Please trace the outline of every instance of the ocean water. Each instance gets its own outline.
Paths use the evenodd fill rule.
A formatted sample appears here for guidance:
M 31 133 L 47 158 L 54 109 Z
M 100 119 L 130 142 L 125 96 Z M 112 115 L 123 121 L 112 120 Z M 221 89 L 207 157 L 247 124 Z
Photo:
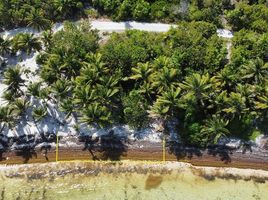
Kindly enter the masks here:
M 82 165 L 66 165 L 68 166 L 58 165 L 48 166 L 50 165 L 41 166 L 14 168 L 11 170 L 0 170 L 0 199 L 10 200 L 21 199 L 19 200 L 29 199 L 86 200 L 90 199 L 99 200 L 144 200 L 166 200 L 228 200 L 268 200 L 268 183 L 263 179 L 252 178 L 252 176 L 241 176 L 237 177 L 232 175 L 224 176 L 218 172 L 208 174 L 196 169 L 190 167 L 176 166 L 171 168 L 158 165 L 151 166 L 149 165 L 144 166 L 133 164 L 127 166 L 107 165 L 103 166 L 99 164 L 95 166 Z

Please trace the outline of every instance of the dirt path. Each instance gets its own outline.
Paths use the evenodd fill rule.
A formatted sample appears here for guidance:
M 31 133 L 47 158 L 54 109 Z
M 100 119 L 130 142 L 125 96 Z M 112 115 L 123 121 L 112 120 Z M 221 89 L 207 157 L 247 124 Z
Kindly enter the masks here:
M 171 27 L 175 27 L 177 26 L 173 24 L 157 23 L 150 23 L 131 21 L 114 22 L 110 21 L 103 20 L 99 19 L 101 20 L 90 20 L 93 29 L 96 29 L 100 31 L 109 32 L 122 32 L 126 30 L 136 29 L 137 30 L 152 32 L 167 32 Z M 9 30 L 2 32 L 0 32 L 0 34 L 3 38 L 12 37 L 19 33 L 32 33 L 38 36 L 42 32 L 39 32 L 35 30 L 30 27 L 25 27 L 27 28 L 20 28 Z M 232 38 L 233 36 L 232 32 L 226 29 L 218 29 L 217 32 L 218 36 L 225 38 Z M 54 31 L 52 32 L 57 32 L 63 29 L 63 23 L 55 23 L 52 29 Z M 78 23 L 81 21 L 79 20 L 75 22 L 73 23 Z

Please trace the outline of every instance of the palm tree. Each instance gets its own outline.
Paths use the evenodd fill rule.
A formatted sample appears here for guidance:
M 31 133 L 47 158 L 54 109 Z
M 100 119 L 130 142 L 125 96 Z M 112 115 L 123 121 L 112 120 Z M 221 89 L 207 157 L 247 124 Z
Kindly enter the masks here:
M 249 109 L 246 105 L 246 98 L 239 93 L 231 92 L 228 98 L 226 95 L 225 100 L 225 109 L 224 107 L 223 112 L 228 113 L 226 114 L 231 114 L 231 116 L 233 119 L 236 115 L 239 118 L 241 118 L 242 114 L 248 113 Z
M 45 62 L 42 67 L 41 76 L 41 78 L 45 80 L 47 82 L 51 84 L 53 83 L 60 78 L 61 74 L 59 69 L 61 64 L 63 63 L 62 57 L 60 55 L 56 54 L 50 54 L 48 58 Z
M 39 95 L 40 93 L 40 99 L 41 99 L 46 102 L 47 100 L 51 99 L 50 95 L 51 93 L 51 89 L 48 87 L 43 88 L 41 89 Z
M 102 101 L 106 103 L 104 104 L 110 104 L 110 101 L 113 99 L 115 99 L 116 95 L 119 94 L 120 88 L 118 85 L 119 81 L 119 78 L 115 76 L 117 75 L 111 76 L 105 76 L 107 75 L 100 77 L 100 84 L 97 84 L 95 88 L 97 91 L 97 93 Z
M 7 85 L 8 85 L 7 91 L 9 91 L 15 95 L 21 94 L 23 93 L 20 89 L 21 86 L 24 86 L 25 80 L 23 79 L 22 78 L 23 71 L 20 66 L 15 66 L 17 67 L 11 67 L 7 69 L 4 73 L 4 78 L 3 83 Z
M 65 51 L 61 51 L 58 55 L 60 57 L 60 61 L 58 64 L 58 68 L 60 72 L 60 74 L 62 74 L 67 78 L 69 79 L 78 75 L 82 66 L 82 63 L 78 57 L 72 52 L 74 50 L 69 49 Z
M 29 26 L 39 31 L 44 30 L 51 28 L 51 24 L 50 20 L 46 19 L 44 16 L 43 12 L 40 10 L 33 8 L 30 13 L 26 18 L 27 24 L 27 26 Z
M 145 62 L 147 63 L 138 63 L 137 67 L 132 68 L 133 75 L 129 77 L 129 79 L 138 80 L 142 80 L 144 82 L 149 82 L 149 78 L 153 71 L 154 70 L 150 67 L 149 62 Z
M 16 96 L 13 92 L 9 91 L 5 91 L 2 96 L 3 100 L 4 100 L 9 103 L 10 103 L 14 102 L 17 97 L 22 96 L 19 94 L 18 96 L 16 93 Z
M 70 82 L 64 79 L 60 79 L 56 81 L 52 86 L 52 90 L 56 96 L 57 98 L 61 98 L 61 99 L 67 96 L 71 89 L 71 87 Z
M 26 34 L 22 33 L 24 34 L 20 34 L 14 39 L 13 40 L 13 44 L 15 52 L 16 50 L 20 50 L 25 52 L 29 55 L 30 54 L 34 51 L 40 51 L 42 48 L 41 43 L 38 38 L 33 35 L 35 34 L 30 34 L 24 33 Z
M 159 56 L 158 58 L 154 60 L 153 65 L 152 65 L 155 70 L 158 71 L 156 70 L 161 70 L 162 68 L 167 67 L 171 68 L 171 59 L 169 57 L 163 56 Z
M 158 97 L 157 101 L 155 103 L 152 108 L 151 113 L 156 116 L 166 119 L 169 117 L 173 117 L 174 115 L 174 111 L 180 107 L 180 106 L 181 88 L 172 88 L 169 90 L 165 91 L 163 95 Z
M 111 122 L 111 112 L 106 108 L 108 107 L 103 106 L 100 104 L 96 102 L 93 103 L 89 105 L 82 111 L 83 115 L 81 118 L 81 122 L 86 123 L 89 125 L 93 125 L 95 124 L 102 128 L 110 124 Z
M 66 118 L 69 118 L 73 113 L 75 108 L 73 102 L 74 101 L 70 98 L 66 98 L 68 99 L 63 99 L 60 103 L 60 107 L 59 105 L 60 111 L 61 111 L 65 113 L 66 114 Z
M 178 86 L 179 76 L 180 73 L 178 69 L 173 68 L 169 68 L 166 66 L 165 66 L 160 70 L 156 71 L 152 76 L 153 76 L 153 81 L 152 85 L 156 88 L 158 93 L 161 94 L 163 91 L 168 90 L 172 87 L 174 87 Z
M 255 102 L 256 107 L 257 109 L 266 110 L 268 109 L 268 96 L 267 95 L 263 95 L 263 96 L 258 97 L 258 101 Z
M 155 93 L 154 88 L 152 84 L 153 83 L 144 82 L 146 83 L 144 83 L 140 86 L 139 91 L 140 92 L 143 94 L 147 94 L 146 95 L 150 100 L 152 100 L 151 95 L 152 94 L 154 94 Z
M 27 94 L 35 97 L 40 97 L 41 83 L 42 82 L 34 82 L 36 83 L 32 83 L 28 85 L 27 90 Z
M 240 94 L 244 97 L 246 98 L 246 104 L 249 106 L 254 105 L 255 99 L 256 95 L 257 97 L 256 87 L 254 85 L 246 84 L 237 84 L 237 86 L 235 88 L 236 92 Z
M 254 60 L 250 60 L 247 65 L 243 66 L 242 71 L 243 79 L 250 80 L 257 84 L 261 84 L 267 79 L 268 75 L 268 63 L 265 64 L 262 59 L 258 58 Z
M 75 88 L 74 93 L 74 104 L 76 104 L 80 107 L 85 107 L 97 99 L 97 91 L 94 89 L 89 88 L 91 87 L 85 86 L 79 86 Z
M 42 34 L 41 39 L 45 47 L 48 48 L 51 46 L 53 36 L 53 32 L 50 30 L 49 30 L 42 32 Z
M 232 72 L 234 71 L 227 67 L 226 67 L 221 70 L 221 71 L 216 74 L 215 78 L 216 82 L 218 82 L 220 84 L 221 88 L 228 90 L 230 90 L 234 84 L 238 81 L 239 78 L 236 73 Z
M 103 74 L 107 74 L 108 70 L 108 68 L 104 65 L 106 65 L 102 60 L 101 54 L 88 54 L 86 57 L 87 62 L 85 62 L 84 61 L 83 66 L 80 71 L 80 76 L 77 77 L 75 81 L 79 86 L 83 86 L 87 85 L 88 86 L 92 86 L 97 84 L 101 82 L 109 81 L 109 84 L 112 81 L 117 81 L 117 82 L 119 81 L 115 79 L 115 80 L 103 80 L 104 78 Z M 107 84 L 108 84 L 108 83 L 104 83 Z
M 11 53 L 11 41 L 8 39 L 3 39 L 1 36 L 0 39 L 0 55 L 4 56 L 5 55 Z
M 267 112 L 268 108 L 268 87 L 264 88 L 264 89 L 263 93 L 257 96 L 257 101 L 255 101 L 255 105 L 257 109 L 264 110 L 266 110 Z M 268 112 L 267 113 L 268 115 Z
M 86 60 L 85 64 L 86 66 L 89 62 L 92 67 L 92 68 L 96 69 L 96 71 L 100 72 L 104 72 L 108 70 L 106 67 L 106 62 L 105 64 L 102 60 L 102 55 L 99 53 L 93 54 L 95 53 L 91 53 L 86 55 Z
M 64 19 L 65 18 L 69 17 L 78 9 L 82 8 L 83 6 L 83 5 L 80 1 L 76 0 L 54 0 L 53 2 L 55 6 L 56 10 L 59 14 L 61 17 L 62 15 Z
M 44 107 L 36 107 L 38 108 L 34 108 L 32 114 L 36 122 L 40 121 L 41 120 L 47 116 L 47 109 Z
M 90 86 L 96 84 L 100 79 L 100 72 L 99 72 L 95 69 L 89 64 L 81 68 L 81 71 L 80 76 L 76 77 L 76 79 L 75 81 L 77 85 L 86 86 Z
M 108 88 L 102 85 L 99 85 L 97 88 L 98 99 L 101 99 L 102 102 L 108 104 L 109 104 L 109 100 L 113 98 L 114 96 L 115 98 L 115 95 L 119 93 L 119 89 L 117 88 Z
M 4 127 L 8 127 L 10 128 L 14 126 L 14 122 L 13 111 L 11 107 L 7 106 L 3 107 L 0 107 L 0 133 L 6 128 Z
M 225 137 L 229 134 L 230 134 L 229 130 L 225 127 L 228 125 L 229 121 L 225 120 L 220 116 L 216 115 L 213 115 L 212 118 L 209 119 L 205 121 L 205 125 L 202 127 L 201 132 L 205 136 L 207 137 L 209 141 L 212 141 L 215 145 L 221 137 Z
M 24 115 L 26 111 L 29 106 L 30 103 L 24 98 L 18 98 L 20 99 L 16 99 L 11 105 L 12 108 L 14 113 L 15 113 L 16 116 L 22 116 Z
M 200 102 L 203 107 L 204 105 L 204 100 L 208 98 L 209 96 L 210 88 L 211 90 L 212 86 L 211 82 L 213 82 L 212 78 L 211 80 L 208 74 L 203 75 L 197 74 L 199 73 L 195 73 L 191 75 L 186 77 L 185 82 L 184 80 L 182 84 L 180 84 L 180 86 L 184 91 L 184 95 L 185 93 L 184 99 L 189 100 L 195 99 L 196 102 Z

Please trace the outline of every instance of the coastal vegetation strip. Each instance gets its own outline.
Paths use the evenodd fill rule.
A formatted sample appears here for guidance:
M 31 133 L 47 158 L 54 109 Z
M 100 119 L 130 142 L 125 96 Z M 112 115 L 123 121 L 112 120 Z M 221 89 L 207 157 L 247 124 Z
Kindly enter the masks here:
M 244 28 L 263 32 L 267 31 L 267 3 L 265 0 L 247 1 L 235 1 L 227 0 L 223 1 L 215 0 L 193 0 L 189 1 L 183 0 L 178 1 L 174 0 L 117 0 L 113 1 L 109 0 L 50 0 L 43 2 L 36 0 L 24 0 L 26 1 L 14 0 L 10 1 L 0 0 L 0 26 L 4 29 L 8 29 L 17 27 L 30 26 L 39 30 L 51 28 L 51 24 L 56 22 L 89 16 L 95 18 L 105 16 L 117 21 L 131 20 L 153 22 L 164 22 L 175 23 L 183 20 L 188 22 L 193 21 L 204 21 L 215 24 L 219 28 L 225 27 L 226 23 L 223 19 L 224 14 L 227 16 L 227 20 L 235 32 Z
M 244 140 L 238 147 L 245 148 L 254 145 L 253 141 L 260 135 L 267 133 L 267 78 L 268 74 L 267 55 L 267 8 L 265 2 L 232 5 L 219 11 L 221 14 L 225 9 L 227 21 L 235 31 L 228 57 L 226 47 L 226 40 L 217 36 L 217 28 L 222 27 L 214 21 L 190 19 L 186 18 L 180 22 L 174 18 L 175 27 L 164 33 L 151 33 L 135 30 L 129 30 L 123 33 L 101 34 L 85 21 L 77 25 L 66 21 L 64 28 L 54 33 L 51 23 L 46 26 L 46 12 L 41 19 L 39 15 L 47 3 L 40 4 L 38 8 L 30 8 L 36 5 L 21 7 L 20 3 L 14 7 L 10 6 L 12 2 L 2 2 L 0 8 L 8 7 L 6 15 L 12 19 L 14 13 L 8 10 L 18 9 L 17 15 L 25 14 L 20 21 L 11 20 L 9 25 L 2 23 L 4 28 L 31 26 L 37 33 L 46 28 L 41 34 L 19 33 L 10 38 L 1 38 L 1 89 L 2 93 L 0 113 L 1 129 L 1 151 L 20 149 L 29 151 L 41 143 L 50 143 L 55 141 L 55 133 L 59 131 L 62 136 L 69 133 L 78 135 L 85 142 L 92 142 L 93 137 L 89 141 L 83 136 L 103 130 L 109 133 L 112 126 L 127 124 L 128 128 L 122 127 L 137 138 L 142 130 L 154 129 L 158 133 L 169 135 L 169 139 L 176 135 L 176 142 L 202 147 L 218 144 L 224 139 L 232 136 Z M 55 21 L 72 18 L 83 13 L 86 5 L 77 1 L 62 6 L 56 13 Z M 218 3 L 207 4 L 202 1 L 200 5 L 193 1 L 190 7 L 194 5 L 202 12 Z M 92 3 L 102 14 L 106 12 L 102 7 L 104 0 Z M 246 16 L 249 20 L 243 30 L 239 24 Z M 136 19 L 131 10 L 123 19 Z M 29 60 L 33 61 L 30 66 L 12 66 L 18 63 L 24 65 Z M 35 15 L 39 17 L 26 19 L 28 15 Z M 133 8 L 126 6 L 120 12 Z M 128 23 L 124 28 L 131 28 L 132 24 Z M 59 6 L 60 1 L 50 6 Z M 125 5 L 130 5 L 128 1 L 121 2 Z M 155 121 L 158 127 L 151 127 Z M 22 11 L 29 8 L 30 12 Z M 171 129 L 170 124 L 175 125 Z
M 227 62 L 225 46 L 223 40 L 216 36 L 216 26 L 205 22 L 197 22 L 187 23 L 183 22 L 166 33 L 155 34 L 137 31 L 130 31 L 120 34 L 115 33 L 103 44 L 99 45 L 99 35 L 95 30 L 91 30 L 87 24 L 82 23 L 79 27 L 67 22 L 64 29 L 54 34 L 46 35 L 50 32 L 44 32 L 44 39 L 21 33 L 12 38 L 12 46 L 6 55 L 18 52 L 26 54 L 42 50 L 37 59 L 40 69 L 39 77 L 44 81 L 33 82 L 23 78 L 22 74 L 27 77 L 33 73 L 19 67 L 8 68 L 4 74 L 4 82 L 7 86 L 4 97 L 6 102 L 22 104 L 22 108 L 16 112 L 28 116 L 30 99 L 34 107 L 32 114 L 33 123 L 42 122 L 49 114 L 47 108 L 56 106 L 66 114 L 66 119 L 70 118 L 89 124 L 104 127 L 110 124 L 126 123 L 135 128 L 142 128 L 147 126 L 151 117 L 165 119 L 164 122 L 175 118 L 185 122 L 180 128 L 182 132 L 192 130 L 191 126 L 196 126 L 196 133 L 189 133 L 200 137 L 195 144 L 206 144 L 203 136 L 208 135 L 207 141 L 211 141 L 231 132 L 237 132 L 237 128 L 232 128 L 232 122 L 236 126 L 245 126 L 240 119 L 244 117 L 258 118 L 262 121 L 265 117 L 261 101 L 265 95 L 265 83 L 267 71 L 265 61 L 265 55 L 266 49 L 258 50 L 265 41 L 265 34 L 259 38 L 260 42 L 256 47 L 257 58 L 249 61 L 239 61 L 236 55 L 231 62 Z M 245 100 L 241 93 L 245 84 L 250 88 L 254 89 L 256 84 L 264 89 L 256 91 L 256 95 Z M 241 48 L 235 48 L 239 43 L 235 40 L 240 40 L 243 36 L 234 36 L 234 53 L 240 54 Z M 11 116 L 15 116 L 15 108 L 10 108 Z M 225 73 L 234 71 L 238 72 L 226 77 Z M 258 66 L 262 70 L 251 73 L 251 68 L 257 70 Z M 42 103 L 37 108 L 33 101 Z M 246 128 L 240 131 L 254 130 Z M 240 98 L 240 105 L 235 103 Z M 221 104 L 215 103 L 222 100 Z M 192 122 L 187 122 L 187 117 Z

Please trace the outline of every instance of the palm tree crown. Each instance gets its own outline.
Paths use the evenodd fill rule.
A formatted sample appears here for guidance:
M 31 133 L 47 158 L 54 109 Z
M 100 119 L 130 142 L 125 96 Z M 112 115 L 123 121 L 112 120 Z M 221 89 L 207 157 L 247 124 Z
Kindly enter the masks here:
M 20 87 L 24 85 L 25 80 L 23 79 L 22 78 L 23 71 L 20 66 L 15 66 L 17 67 L 11 67 L 7 69 L 4 73 L 4 78 L 3 83 L 7 85 L 9 85 L 8 86 L 7 90 L 15 94 L 17 94 L 21 91 L 20 88 Z
M 43 12 L 37 9 L 33 8 L 30 13 L 26 19 L 26 20 L 28 23 L 27 25 L 34 28 L 35 29 L 39 31 L 48 29 L 49 28 L 50 28 L 51 23 L 48 19 L 47 20 L 44 16 Z

